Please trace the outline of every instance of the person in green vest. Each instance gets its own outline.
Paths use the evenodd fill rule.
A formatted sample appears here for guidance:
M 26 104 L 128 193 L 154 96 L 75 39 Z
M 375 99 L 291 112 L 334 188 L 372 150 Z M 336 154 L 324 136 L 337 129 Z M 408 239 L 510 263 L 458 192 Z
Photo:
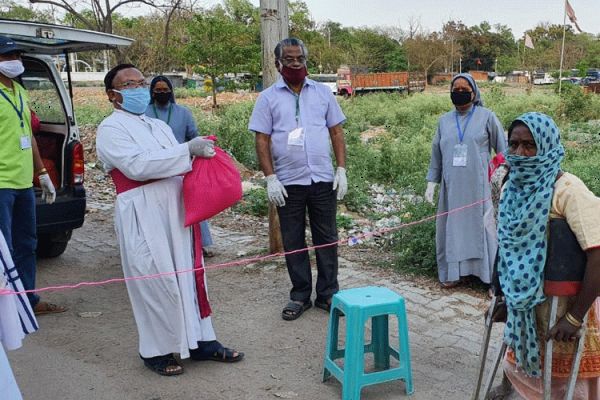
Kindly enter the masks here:
M 35 194 L 32 183 L 34 175 L 38 176 L 42 193 L 42 199 L 49 204 L 53 203 L 56 197 L 56 191 L 40 156 L 31 128 L 31 114 L 27 92 L 15 79 L 25 71 L 21 58 L 22 51 L 10 37 L 0 36 L 0 230 L 5 237 L 16 268 L 26 290 L 35 290 L 37 240 L 36 235 Z M 28 293 L 28 297 L 35 314 L 59 313 L 66 311 L 65 307 L 43 301 L 34 293 Z

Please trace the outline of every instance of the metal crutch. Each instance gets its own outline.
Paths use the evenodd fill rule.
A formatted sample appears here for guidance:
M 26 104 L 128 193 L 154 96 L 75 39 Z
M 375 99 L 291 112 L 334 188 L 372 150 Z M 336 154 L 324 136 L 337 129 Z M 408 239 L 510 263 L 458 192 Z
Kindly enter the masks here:
M 485 322 L 485 326 L 482 344 L 479 356 L 479 368 L 477 377 L 475 390 L 471 399 L 474 400 L 478 400 L 479 398 L 485 367 L 491 334 L 493 322 L 492 317 L 498 303 L 499 296 L 494 295 L 490 302 L 489 312 L 486 318 Z
M 503 341 L 501 347 L 498 352 L 493 366 L 490 372 L 486 381 L 485 388 L 484 393 L 483 391 L 484 397 L 482 398 L 487 399 L 495 378 L 498 368 L 507 348 L 507 344 Z
M 585 337 L 585 328 L 587 320 L 587 313 L 583 321 L 581 330 L 583 330 L 577 341 L 575 356 L 572 363 L 571 372 L 567 384 L 567 389 L 565 393 L 565 400 L 572 400 L 573 396 L 581 359 L 584 347 Z M 543 384 L 543 400 L 551 400 L 552 361 L 553 340 L 549 340 L 546 344 L 544 363 Z M 558 296 L 551 296 L 551 302 L 550 315 L 548 329 L 549 330 L 555 325 L 558 305 Z
M 548 330 L 555 325 L 558 305 L 558 296 L 575 296 L 579 291 L 584 278 L 587 261 L 587 255 L 581 248 L 574 233 L 570 228 L 567 221 L 561 218 L 550 218 L 548 225 L 548 243 L 546 264 L 544 270 L 544 292 L 550 299 L 550 314 Z M 577 346 L 565 395 L 566 400 L 572 400 L 585 342 L 585 329 L 587 318 L 586 313 L 582 325 L 583 330 L 577 342 Z M 552 358 L 553 340 L 546 342 L 543 379 L 543 400 L 551 400 Z

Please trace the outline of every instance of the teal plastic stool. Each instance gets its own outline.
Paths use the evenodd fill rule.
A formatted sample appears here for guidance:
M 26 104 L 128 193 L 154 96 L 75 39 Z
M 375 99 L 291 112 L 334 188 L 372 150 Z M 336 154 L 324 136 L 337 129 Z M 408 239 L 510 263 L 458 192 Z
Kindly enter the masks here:
M 342 385 L 342 400 L 359 400 L 362 387 L 383 382 L 400 379 L 404 381 L 407 395 L 413 394 L 413 389 L 407 321 L 404 300 L 402 296 L 384 287 L 375 287 L 371 286 L 340 291 L 333 296 L 330 315 L 324 362 L 323 381 L 326 381 L 332 374 Z M 388 319 L 389 315 L 396 315 L 398 320 L 399 346 L 397 351 L 389 345 Z M 341 316 L 346 316 L 346 340 L 345 349 L 338 349 L 339 320 Z M 364 353 L 373 353 L 376 371 L 368 373 L 364 371 Z M 365 323 L 371 318 L 372 336 L 371 344 L 366 344 L 363 335 Z M 398 367 L 390 368 L 390 355 L 399 361 Z M 336 364 L 334 360 L 344 358 L 343 370 Z

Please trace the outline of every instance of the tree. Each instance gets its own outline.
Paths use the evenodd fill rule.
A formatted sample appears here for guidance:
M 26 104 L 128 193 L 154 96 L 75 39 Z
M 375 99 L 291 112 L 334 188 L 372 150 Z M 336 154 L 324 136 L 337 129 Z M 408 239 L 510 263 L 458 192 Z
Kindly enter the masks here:
M 496 59 L 510 57 L 516 55 L 517 49 L 511 29 L 504 25 L 498 24 L 492 26 L 486 20 L 478 25 L 467 28 L 459 21 L 456 33 L 461 50 L 463 70 L 473 70 L 477 69 L 490 71 L 495 69 Z
M 114 1 L 111 5 L 111 0 L 28 0 L 32 4 L 44 4 L 64 10 L 67 14 L 65 19 L 70 20 L 71 25 L 86 29 L 98 31 L 111 34 L 114 33 L 114 23 L 116 18 L 118 18 L 117 10 L 125 5 L 144 4 L 162 11 L 165 15 L 164 36 L 164 46 L 168 49 L 169 32 L 171 19 L 175 10 L 180 8 L 185 0 L 146 0 L 120 0 Z M 123 62 L 125 57 L 122 49 L 116 49 L 116 55 L 119 62 Z
M 185 57 L 188 62 L 193 65 L 196 71 L 210 76 L 212 80 L 213 102 L 213 107 L 217 107 L 217 95 L 216 86 L 217 78 L 226 73 L 242 72 L 253 65 L 261 64 L 257 60 L 261 53 L 252 30 L 231 18 L 222 7 L 217 6 L 213 9 L 196 15 L 187 25 L 189 37 L 189 41 L 185 49 Z
M 117 9 L 127 4 L 140 3 L 156 7 L 155 0 L 120 0 L 115 3 L 111 4 L 110 0 L 28 0 L 32 4 L 45 4 L 62 9 L 72 16 L 72 18 L 82 24 L 84 28 L 107 33 L 113 33 L 113 17 Z
M 32 8 L 28 8 L 18 4 L 13 1 L 2 0 L 0 3 L 0 18 L 14 19 L 18 20 L 31 21 L 43 22 L 50 23 L 55 21 L 51 12 L 47 11 L 36 10 Z
M 412 39 L 405 40 L 404 47 L 410 61 L 410 66 L 412 70 L 420 71 L 424 73 L 427 78 L 432 69 L 439 65 L 443 65 L 443 60 L 447 58 L 447 50 L 446 46 L 438 33 L 421 33 L 416 34 Z

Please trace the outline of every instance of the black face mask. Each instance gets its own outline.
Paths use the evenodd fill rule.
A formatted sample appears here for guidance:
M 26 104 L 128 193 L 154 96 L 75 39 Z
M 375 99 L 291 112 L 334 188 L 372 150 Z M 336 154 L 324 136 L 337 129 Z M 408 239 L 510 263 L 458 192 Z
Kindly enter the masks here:
M 451 94 L 451 100 L 454 105 L 459 106 L 463 106 L 471 102 L 471 98 L 472 92 L 464 92 L 452 91 Z
M 158 93 L 153 93 L 154 100 L 158 103 L 164 105 L 166 104 L 170 101 L 172 94 L 171 92 L 160 92 Z

